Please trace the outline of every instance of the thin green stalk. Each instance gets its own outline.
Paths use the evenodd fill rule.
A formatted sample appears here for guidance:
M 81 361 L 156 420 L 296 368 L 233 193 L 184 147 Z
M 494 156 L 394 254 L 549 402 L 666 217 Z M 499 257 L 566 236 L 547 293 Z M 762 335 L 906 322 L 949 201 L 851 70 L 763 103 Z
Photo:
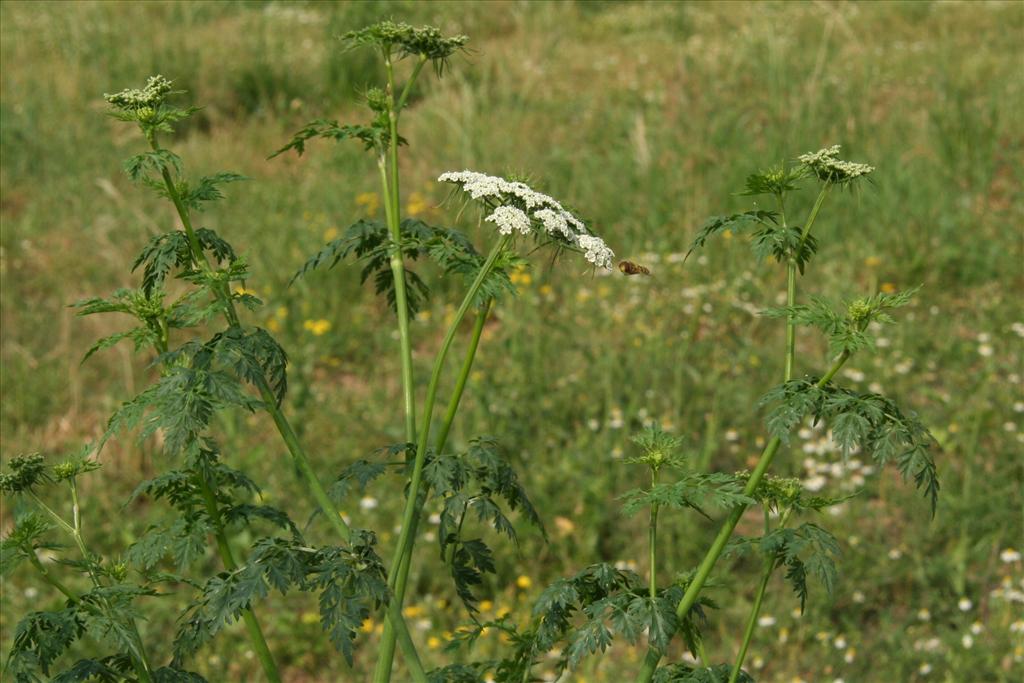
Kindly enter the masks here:
M 825 182 L 822 187 L 818 195 L 807 220 L 802 230 L 801 236 L 801 240 L 796 250 L 799 253 L 807 239 L 825 198 L 832 186 L 830 182 Z
M 656 561 L 657 525 L 659 510 L 659 505 L 656 503 L 651 506 L 649 525 L 649 594 L 652 601 L 657 598 Z M 652 489 L 658 484 L 658 468 L 652 468 Z
M 706 554 L 677 606 L 676 613 L 680 619 L 684 618 L 695 604 L 700 593 L 729 540 L 736 526 L 746 510 L 746 506 L 738 506 L 732 510 Z M 766 445 L 744 489 L 744 494 L 748 496 L 753 494 L 771 463 L 781 443 L 780 437 L 774 436 Z M 650 683 L 663 654 L 654 648 L 650 647 L 637 678 L 637 683 Z M 817 383 L 816 387 L 820 389 L 832 379 L 850 357 L 849 352 L 845 351 L 838 356 L 829 370 Z
M 265 379 L 260 375 L 255 382 L 265 408 L 272 418 L 295 464 L 303 475 L 318 506 L 332 527 L 347 543 L 351 538 L 351 530 L 319 480 L 294 430 L 279 407 L 276 398 Z M 400 610 L 389 605 L 387 612 L 389 623 L 394 622 L 397 631 L 398 642 L 412 677 L 418 683 L 426 683 L 427 679 Z M 184 227 L 196 265 L 208 272 L 213 272 L 209 262 L 199 243 L 192 226 L 189 213 L 180 198 L 168 171 L 164 169 L 162 174 L 168 194 L 175 206 Z M 226 286 L 214 292 L 221 300 L 227 320 L 231 326 L 241 326 L 229 291 Z M 159 150 L 156 138 L 151 138 L 150 142 L 154 150 Z
M 391 209 L 385 211 L 394 248 L 389 261 L 395 287 L 395 299 L 399 330 L 405 417 L 406 440 L 412 443 L 416 433 L 415 404 L 411 340 L 400 223 L 400 191 L 398 157 L 399 136 L 397 126 L 399 112 L 396 105 L 393 68 L 389 49 L 384 53 L 390 104 L 388 115 L 389 121 L 389 153 L 390 180 L 385 197 L 385 205 Z M 403 97 L 407 97 L 418 69 L 407 84 Z
M 73 522 L 69 523 L 55 511 L 44 503 L 38 495 L 30 491 L 28 493 L 35 503 L 65 531 L 72 536 L 80 553 L 87 564 L 90 578 L 95 588 L 101 588 L 102 584 L 99 576 L 95 571 L 90 562 L 92 555 L 86 547 L 80 528 L 79 503 L 76 484 L 73 479 L 69 482 L 72 495 Z M 132 630 L 135 642 L 132 648 L 133 652 L 132 662 L 137 674 L 144 683 L 152 683 L 151 673 L 152 669 L 147 656 L 134 618 L 129 618 L 128 625 Z M 50 577 L 50 582 L 76 603 L 80 601 L 66 587 L 62 588 L 58 586 L 59 582 L 54 578 Z M 37 560 L 36 566 L 44 572 L 44 577 L 48 575 Z
M 448 436 L 459 406 L 475 357 L 486 321 L 493 302 L 491 299 L 477 315 L 468 348 L 452 395 L 450 399 L 440 428 L 434 442 L 434 452 L 440 454 L 446 444 Z M 407 580 L 410 566 L 410 555 L 403 555 L 402 565 L 398 569 L 399 574 L 398 583 L 405 585 Z M 417 532 L 429 488 L 426 484 L 415 518 L 414 527 L 412 531 L 413 535 Z
M 224 529 L 220 510 L 212 490 L 202 473 L 197 472 L 195 478 L 200 490 L 208 516 L 211 522 L 219 554 L 226 571 L 233 572 L 239 567 L 231 549 Z M 242 616 L 251 644 L 268 680 L 274 683 L 281 683 L 281 677 L 260 625 L 252 608 L 242 610 Z
M 742 643 L 727 683 L 736 683 L 748 650 L 761 608 L 768 583 L 773 572 L 776 567 L 776 557 L 765 556 L 762 574 L 756 591 L 754 600 L 746 626 Z M 784 528 L 793 509 L 789 507 L 783 514 L 779 523 L 779 528 Z M 770 532 L 770 522 L 767 509 L 765 515 L 765 535 Z
M 439 383 L 445 360 L 459 326 L 475 299 L 484 280 L 490 272 L 495 262 L 510 240 L 509 236 L 503 236 L 492 249 L 466 294 L 443 340 L 435 360 L 424 404 L 423 418 L 417 443 L 416 455 L 408 489 L 405 509 L 399 538 L 391 565 L 392 569 L 389 584 L 393 591 L 393 602 L 400 607 L 404 599 L 408 573 L 408 566 L 403 574 L 400 570 L 406 557 L 411 557 L 420 506 L 419 497 L 433 411 Z M 393 638 L 386 624 L 380 654 L 373 679 L 374 683 L 386 683 L 390 678 L 393 656 L 393 646 L 389 644 Z
M 68 598 L 72 603 L 77 604 L 79 600 L 78 596 L 65 586 L 61 581 L 51 574 L 41 562 L 33 549 L 29 548 L 26 554 L 29 561 L 41 575 L 44 580 Z

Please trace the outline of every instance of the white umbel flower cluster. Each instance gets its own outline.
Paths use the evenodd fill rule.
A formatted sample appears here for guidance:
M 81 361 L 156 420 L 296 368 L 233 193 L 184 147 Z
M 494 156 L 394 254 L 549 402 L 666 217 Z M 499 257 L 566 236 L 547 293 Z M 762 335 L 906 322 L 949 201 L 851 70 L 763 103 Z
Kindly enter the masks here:
M 859 177 L 868 175 L 876 169 L 870 165 L 842 160 L 838 158 L 841 148 L 840 144 L 799 156 L 798 160 L 813 172 L 819 179 L 835 183 L 848 183 Z
M 550 236 L 579 249 L 587 260 L 599 267 L 611 269 L 615 253 L 600 238 L 591 234 L 582 222 L 552 197 L 534 190 L 523 183 L 472 171 L 447 172 L 438 177 L 438 181 L 456 184 L 474 200 L 491 200 L 498 205 L 484 221 L 495 223 L 500 234 L 507 235 L 517 232 L 524 235 L 530 233 L 534 221 L 540 224 L 542 230 Z
M 529 234 L 531 227 L 531 222 L 529 216 L 523 211 L 515 207 L 506 205 L 502 205 L 497 207 L 491 214 L 483 220 L 494 223 L 498 228 L 499 233 L 503 235 L 509 235 L 515 232 L 525 235 Z

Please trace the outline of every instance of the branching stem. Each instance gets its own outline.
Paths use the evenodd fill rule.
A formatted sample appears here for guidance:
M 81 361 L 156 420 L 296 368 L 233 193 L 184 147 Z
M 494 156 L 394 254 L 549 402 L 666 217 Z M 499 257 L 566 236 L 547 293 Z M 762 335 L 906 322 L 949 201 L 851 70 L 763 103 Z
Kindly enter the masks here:
M 416 448 L 416 454 L 407 494 L 400 535 L 392 562 L 389 583 L 394 593 L 392 601 L 400 610 L 404 597 L 409 567 L 401 572 L 402 565 L 411 557 L 419 515 L 422 476 L 430 433 L 431 421 L 441 375 L 447 355 L 459 326 L 468 311 L 473 304 L 484 281 L 511 238 L 504 235 L 493 247 L 468 290 L 448 329 L 436 356 L 424 404 L 422 422 Z M 388 644 L 393 637 L 385 624 L 380 655 L 373 679 L 374 683 L 385 683 L 390 680 L 391 658 L 388 652 Z
M 293 428 L 279 407 L 277 399 L 264 377 L 258 375 L 256 384 L 265 408 L 272 418 L 294 462 L 304 477 L 321 512 L 338 535 L 347 543 L 351 537 L 351 530 L 319 480 Z M 189 212 L 180 197 L 168 170 L 164 167 L 162 174 L 169 196 L 174 204 L 186 234 L 196 266 L 212 275 L 213 271 L 206 255 L 203 251 L 193 228 Z M 417 683 L 426 683 L 427 679 L 399 608 L 395 607 L 393 601 L 389 605 L 387 612 L 389 623 L 395 623 L 399 644 L 413 680 Z M 215 289 L 215 294 L 221 301 L 227 321 L 232 327 L 241 327 L 227 283 L 223 283 L 222 287 Z M 161 149 L 153 136 L 150 141 L 155 152 Z

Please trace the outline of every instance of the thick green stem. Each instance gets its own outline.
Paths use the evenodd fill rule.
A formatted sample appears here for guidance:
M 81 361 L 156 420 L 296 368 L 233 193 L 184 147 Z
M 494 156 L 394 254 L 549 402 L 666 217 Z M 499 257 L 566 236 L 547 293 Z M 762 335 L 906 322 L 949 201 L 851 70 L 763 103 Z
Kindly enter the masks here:
M 438 454 L 442 452 L 458 409 L 475 357 L 481 337 L 493 300 L 491 300 L 480 310 L 475 321 L 469 345 L 452 395 L 450 399 L 441 425 L 434 442 L 434 452 Z M 397 583 L 401 585 L 406 585 L 411 559 L 409 555 L 402 555 L 402 565 L 398 568 L 399 575 Z M 412 531 L 413 535 L 417 532 L 428 493 L 428 486 L 425 486 L 415 518 L 415 526 Z
M 652 601 L 657 598 L 656 559 L 657 525 L 659 510 L 659 505 L 655 503 L 651 507 L 648 535 L 649 539 L 649 594 Z M 658 479 L 658 468 L 652 468 L 652 489 L 657 485 Z
M 409 327 L 409 316 L 402 245 L 400 210 L 400 192 L 398 154 L 399 139 L 397 126 L 399 113 L 394 91 L 394 76 L 390 53 L 385 51 L 385 60 L 390 106 L 388 114 L 390 139 L 388 149 L 390 172 L 390 180 L 385 197 L 386 215 L 393 245 L 389 262 L 395 287 L 395 300 L 399 331 L 406 434 L 406 442 L 412 442 L 416 433 L 415 402 L 411 339 Z M 415 77 L 415 73 L 405 87 L 407 92 Z M 409 96 L 406 91 L 403 96 Z
M 391 565 L 392 570 L 389 582 L 394 594 L 393 600 L 400 607 L 404 599 L 409 567 L 402 571 L 403 564 L 412 554 L 421 503 L 419 499 L 422 480 L 422 475 L 430 433 L 431 421 L 439 383 L 444 364 L 458 327 L 475 300 L 482 285 L 497 259 L 511 238 L 504 236 L 495 244 L 467 292 L 449 327 L 436 357 L 427 391 L 413 469 L 407 493 L 407 498 L 399 538 Z M 386 624 L 380 654 L 373 679 L 374 683 L 385 683 L 390 680 L 391 660 L 388 650 L 388 645 L 392 637 Z
M 202 473 L 197 471 L 195 479 L 200 490 L 216 541 L 219 554 L 226 571 L 233 572 L 239 567 L 231 549 L 224 529 L 220 510 L 213 492 Z M 242 616 L 251 644 L 268 680 L 274 683 L 278 683 L 282 680 L 260 625 L 252 608 L 242 610 Z
M 279 407 L 277 400 L 265 378 L 257 377 L 256 384 L 265 408 L 272 418 L 295 464 L 303 475 L 318 506 L 330 525 L 347 543 L 350 539 L 351 531 L 319 480 L 294 430 Z M 417 683 L 426 683 L 426 676 L 400 610 L 389 604 L 387 615 L 390 623 L 394 623 L 398 634 L 398 641 L 411 675 Z M 212 269 L 193 229 L 189 213 L 178 194 L 169 172 L 164 168 L 163 177 L 168 194 L 175 206 L 184 227 L 196 265 L 211 274 Z M 231 326 L 241 326 L 226 282 L 223 287 L 215 289 L 215 294 L 221 300 L 225 316 Z M 155 150 L 159 150 L 156 138 L 151 138 L 150 142 Z
M 775 556 L 765 556 L 762 573 L 747 622 L 742 643 L 729 678 L 728 683 L 736 683 L 748 650 L 761 608 L 768 583 L 773 572 L 777 565 Z M 780 519 L 779 528 L 784 528 L 793 509 L 788 507 Z M 767 508 L 765 514 L 765 535 L 770 532 L 770 523 Z
M 680 620 L 687 615 L 696 602 L 700 593 L 729 540 L 736 526 L 746 510 L 746 506 L 738 506 L 732 510 L 707 552 L 675 610 Z M 744 489 L 744 494 L 750 496 L 754 493 L 782 443 L 776 435 L 766 445 Z M 650 647 L 637 678 L 637 683 L 650 683 L 663 653 Z M 820 389 L 829 382 L 850 357 L 849 352 L 844 351 L 836 359 L 829 371 L 817 382 L 816 387 Z

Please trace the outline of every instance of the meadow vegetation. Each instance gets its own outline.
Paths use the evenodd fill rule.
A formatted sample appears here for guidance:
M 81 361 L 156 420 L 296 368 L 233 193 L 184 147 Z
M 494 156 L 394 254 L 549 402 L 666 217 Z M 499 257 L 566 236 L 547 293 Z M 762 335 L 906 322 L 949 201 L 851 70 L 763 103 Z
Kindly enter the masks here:
M 706 610 L 705 643 L 712 662 L 732 662 L 748 625 L 750 648 L 744 667 L 759 681 L 1012 681 L 1024 674 L 1024 464 L 1022 175 L 1024 90 L 1020 67 L 1024 9 L 1020 3 L 134 3 L 8 3 L 0 4 L 0 136 L 3 461 L 36 450 L 54 463 L 102 436 L 108 416 L 153 381 L 152 358 L 124 344 L 81 358 L 96 340 L 126 328 L 117 315 L 79 317 L 70 304 L 123 287 L 135 257 L 154 236 L 179 226 L 174 205 L 133 185 L 121 165 L 146 143 L 132 127 L 110 118 L 101 96 L 161 72 L 187 93 L 175 102 L 203 106 L 163 139 L 197 176 L 230 169 L 251 179 L 222 187 L 228 199 L 192 216 L 234 243 L 253 275 L 230 294 L 263 300 L 253 320 L 279 339 L 289 356 L 286 411 L 312 467 L 326 481 L 383 446 L 411 441 L 401 406 L 428 400 L 427 379 L 466 289 L 457 271 L 417 262 L 435 292 L 409 320 L 414 396 L 405 395 L 394 310 L 346 262 L 293 277 L 309 257 L 360 219 L 385 221 L 389 204 L 372 157 L 352 140 L 267 160 L 312 119 L 364 122 L 366 89 L 388 79 L 373 51 L 341 51 L 337 36 L 387 17 L 471 37 L 440 78 L 423 76 L 411 90 L 402 122 L 401 215 L 492 236 L 437 178 L 444 171 L 470 168 L 524 180 L 563 199 L 621 256 L 651 269 L 650 277 L 594 270 L 576 254 L 502 263 L 515 294 L 478 319 L 480 345 L 447 443 L 486 459 L 494 434 L 546 527 L 546 538 L 517 521 L 518 545 L 495 549 L 495 572 L 473 588 L 481 622 L 524 624 L 544 586 L 599 562 L 647 576 L 649 516 L 622 514 L 652 482 L 651 453 L 666 445 L 663 428 L 693 476 L 753 469 L 771 437 L 759 399 L 784 376 L 785 325 L 762 311 L 787 305 L 787 277 L 771 257 L 754 261 L 739 223 L 710 225 L 708 215 L 777 210 L 771 195 L 740 197 L 753 171 L 797 163 L 797 155 L 842 142 L 843 157 L 871 162 L 871 181 L 832 193 L 814 228 L 819 248 L 796 302 L 818 292 L 835 301 L 921 288 L 896 314 L 901 324 L 873 330 L 875 350 L 845 361 L 836 378 L 858 392 L 885 393 L 932 430 L 942 487 L 936 510 L 892 470 L 844 450 L 842 437 L 811 421 L 796 424 L 771 469 L 836 502 L 815 518 L 835 535 L 839 576 L 829 596 L 815 586 L 802 614 L 782 572 L 764 574 L 768 590 L 761 604 L 762 558 L 737 546 L 720 559 L 704 592 L 722 608 Z M 105 444 L 101 469 L 76 483 L 89 544 L 112 558 L 173 511 L 149 499 L 129 501 L 137 483 L 169 468 L 162 442 L 122 437 Z M 263 413 L 220 411 L 209 425 L 226 459 L 261 483 L 261 504 L 285 507 L 301 528 L 316 510 L 303 469 Z M 424 512 L 402 613 L 428 669 L 451 661 L 448 642 L 465 638 L 466 613 L 435 547 L 446 522 L 437 504 Z M 351 669 L 321 632 L 317 594 L 292 593 L 261 600 L 257 615 L 285 680 L 343 680 Z M 725 517 L 661 511 L 657 561 L 666 580 L 697 565 Z M 406 501 L 393 481 L 350 490 L 340 515 L 346 527 L 375 529 L 386 554 L 398 543 Z M 211 680 L 255 680 L 264 662 L 247 622 L 229 626 L 190 665 Z M 0 648 L 9 651 L 17 618 L 31 609 L 57 609 L 64 597 L 34 580 L 28 564 L 2 579 Z M 615 642 L 610 656 L 583 659 L 565 681 L 631 680 L 646 656 L 641 643 Z M 823 374 L 831 348 L 823 336 L 800 332 L 793 347 L 794 377 Z M 387 624 L 378 612 L 360 625 L 353 667 L 368 680 Z M 143 641 L 170 642 L 183 601 L 172 597 L 136 625 Z M 476 632 L 473 659 L 496 657 L 509 648 L 508 634 L 493 626 Z M 814 210 L 815 191 L 787 196 L 786 213 L 801 218 Z M 229 555 L 211 548 L 197 558 L 197 577 L 214 574 Z M 754 514 L 736 518 L 737 534 L 756 537 L 765 520 Z M 5 537 L 19 508 L 5 499 L 2 522 Z M 254 540 L 245 529 L 225 541 L 237 550 Z M 691 657 L 677 639 L 668 652 L 675 662 Z M 438 389 L 447 398 L 457 379 L 445 374 Z M 821 323 L 822 311 L 806 310 L 803 321 Z M 474 324 L 467 317 L 456 356 Z M 715 239 L 685 258 L 694 241 Z

